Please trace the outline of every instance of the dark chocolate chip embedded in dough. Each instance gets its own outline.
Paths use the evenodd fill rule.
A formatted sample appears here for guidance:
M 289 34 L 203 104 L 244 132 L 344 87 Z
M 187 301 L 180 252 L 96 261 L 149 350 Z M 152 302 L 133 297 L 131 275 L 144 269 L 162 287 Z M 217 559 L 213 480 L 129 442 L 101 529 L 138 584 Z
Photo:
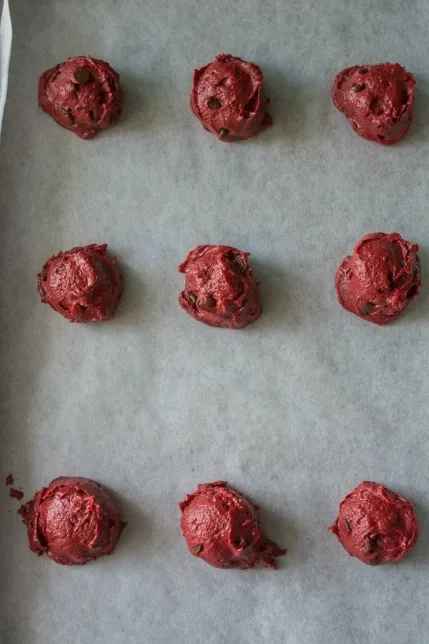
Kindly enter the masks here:
M 413 285 L 408 291 L 406 296 L 408 300 L 409 299 L 413 298 L 418 292 L 418 287 L 417 285 Z
M 197 556 L 201 553 L 203 549 L 203 545 L 201 544 L 194 546 L 190 549 L 191 553 L 195 556 Z
M 88 69 L 84 67 L 80 67 L 75 70 L 74 75 L 75 80 L 81 85 L 84 85 L 89 82 L 93 80 L 93 77 L 89 69 Z
M 369 554 L 375 551 L 377 547 L 378 543 L 377 542 L 377 538 L 374 538 L 368 537 L 368 542 L 362 547 L 362 551 L 366 554 Z
M 225 128 L 222 128 L 219 133 L 219 136 L 222 137 L 229 135 L 229 129 Z
M 112 92 L 116 90 L 116 87 L 115 82 L 113 78 L 109 76 L 107 79 L 107 83 Z
M 366 84 L 357 84 L 359 85 L 355 85 L 352 87 L 352 91 L 355 91 L 353 92 L 358 93 L 362 91 L 366 88 Z
M 197 298 L 196 294 L 195 294 L 191 292 L 187 296 L 188 301 L 193 305 L 195 305 Z
M 210 296 L 209 296 L 206 301 L 206 306 L 210 308 L 213 308 L 216 304 L 216 302 L 214 298 Z
M 350 521 L 348 519 L 344 519 L 344 523 L 348 534 L 351 534 L 352 530 Z
M 46 292 L 44 288 L 43 287 L 39 287 L 39 292 L 42 297 L 44 297 L 46 294 Z
M 239 270 L 241 273 L 245 273 L 248 267 L 247 265 L 247 261 L 240 256 L 236 255 L 234 259 L 235 264 L 237 265 Z
M 375 114 L 378 115 L 382 114 L 384 110 L 381 102 L 379 98 L 375 97 L 371 102 L 370 106 L 370 110 Z
M 367 315 L 375 308 L 375 304 L 371 302 L 363 302 L 360 307 L 360 310 L 363 315 Z
M 67 116 L 68 116 L 72 124 L 74 124 L 75 120 L 71 110 L 64 107 L 60 107 L 60 111 Z
M 211 98 L 207 100 L 207 106 L 211 108 L 216 110 L 222 107 L 222 104 L 220 100 L 216 98 Z

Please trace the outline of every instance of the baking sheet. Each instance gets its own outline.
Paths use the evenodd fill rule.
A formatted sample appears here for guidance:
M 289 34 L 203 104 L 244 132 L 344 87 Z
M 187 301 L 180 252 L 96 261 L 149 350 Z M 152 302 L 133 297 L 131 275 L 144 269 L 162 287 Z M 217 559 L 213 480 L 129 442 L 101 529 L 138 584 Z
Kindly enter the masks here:
M 30 553 L 15 501 L 0 494 L 2 580 L 6 583 L 0 614 L 4 644 L 149 643 L 395 644 L 428 642 L 427 590 L 429 478 L 427 465 L 429 385 L 427 374 L 429 254 L 428 223 L 429 4 L 424 0 L 378 2 L 251 0 L 206 2 L 163 0 L 143 2 L 40 0 L 13 0 L 14 43 L 0 153 L 1 279 L 1 474 L 13 473 L 27 498 L 57 475 L 84 475 L 98 480 L 110 490 L 128 524 L 114 555 L 83 567 L 63 567 Z M 266 533 L 290 550 L 277 571 L 225 571 L 213 569 L 189 555 L 179 529 L 178 502 L 200 482 L 224 478 L 262 506 L 261 517 Z M 337 304 L 332 281 L 339 261 L 362 235 L 377 230 L 396 231 L 421 246 L 423 289 L 400 322 L 381 329 L 344 312 Z M 198 243 L 230 244 L 248 251 L 261 284 L 264 312 L 259 321 L 241 332 L 211 329 L 192 320 L 176 304 L 183 280 L 175 268 Z M 275 127 L 245 144 L 223 145 L 204 131 L 187 106 L 193 71 L 223 50 L 256 62 L 263 68 Z M 381 481 L 416 503 L 422 535 L 417 547 L 399 566 L 370 568 L 348 557 L 328 530 L 341 498 L 363 479 Z M 330 87 L 334 74 L 347 65 L 397 60 L 417 76 L 416 123 L 404 142 L 386 149 L 359 139 L 331 104 Z M 92 242 L 107 242 L 122 264 L 126 292 L 115 320 L 101 325 L 71 325 L 37 300 L 35 275 L 47 257 L 59 250 Z M 60 128 L 37 109 L 37 79 L 46 68 L 82 52 L 108 60 L 120 73 L 126 93 L 125 115 L 117 127 L 87 143 Z
M 9 4 L 8 0 L 0 0 L 0 132 L 2 122 L 7 93 L 9 64 L 10 60 L 12 36 L 12 28 L 10 14 Z

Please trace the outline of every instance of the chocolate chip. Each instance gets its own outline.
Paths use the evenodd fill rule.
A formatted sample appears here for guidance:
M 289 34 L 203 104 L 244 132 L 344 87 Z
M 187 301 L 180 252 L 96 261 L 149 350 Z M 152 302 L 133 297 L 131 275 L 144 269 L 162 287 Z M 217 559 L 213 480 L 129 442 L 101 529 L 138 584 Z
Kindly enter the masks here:
M 77 82 L 81 85 L 84 85 L 93 80 L 93 77 L 89 69 L 88 69 L 84 67 L 80 67 L 82 68 L 77 68 L 74 73 L 74 77 Z
M 96 120 L 94 115 L 94 111 L 91 110 L 89 113 L 89 117 L 91 121 L 95 121 Z
M 378 542 L 377 537 L 373 538 L 369 537 L 367 537 L 368 541 L 362 548 L 362 550 L 365 554 L 369 554 L 374 552 L 377 548 L 378 546 Z
M 379 98 L 375 97 L 371 102 L 369 108 L 374 114 L 379 115 L 383 113 L 384 109 Z
M 234 546 L 238 549 L 243 549 L 246 545 L 245 541 L 241 538 L 239 539 L 234 540 Z
M 361 68 L 363 69 L 359 70 L 359 73 L 362 74 L 367 74 L 369 70 L 366 68 Z
M 418 287 L 417 285 L 413 285 L 408 291 L 406 297 L 408 299 L 412 299 L 418 292 Z
M 374 303 L 370 302 L 363 302 L 360 307 L 360 310 L 363 315 L 368 315 L 374 309 L 376 305 Z
M 408 93 L 404 88 L 401 93 L 401 104 L 405 105 L 408 101 Z
M 344 519 L 344 523 L 346 528 L 346 531 L 349 533 L 347 534 L 351 534 L 352 530 L 351 524 L 349 520 L 348 519 Z
M 200 544 L 190 548 L 190 552 L 195 556 L 197 556 L 201 553 L 203 549 L 203 545 L 201 544 Z
M 211 98 L 207 100 L 207 106 L 211 108 L 216 110 L 222 107 L 222 105 L 221 101 L 216 98 Z
M 212 308 L 215 307 L 216 303 L 215 299 L 213 297 L 209 296 L 206 301 L 206 305 L 208 308 Z
M 71 109 L 63 108 L 65 107 L 60 107 L 60 111 L 64 114 L 68 116 L 72 124 L 74 124 L 75 120 L 73 115 L 71 111 Z
M 41 279 L 42 281 L 46 281 L 47 279 L 47 270 L 43 270 L 41 274 Z
M 352 91 L 355 91 L 353 92 L 358 93 L 366 89 L 366 84 L 357 84 L 359 85 L 355 85 L 352 87 Z
M 191 292 L 187 296 L 188 301 L 193 305 L 195 305 L 197 298 L 196 294 L 195 294 Z
M 245 273 L 248 267 L 247 264 L 246 260 L 244 259 L 240 256 L 236 256 L 234 259 L 235 264 L 237 265 L 238 269 L 241 273 Z
M 218 85 L 225 85 L 228 79 L 228 77 L 225 77 L 221 79 L 218 83 Z
M 229 135 L 229 129 L 226 128 L 222 128 L 219 133 L 219 137 L 223 137 Z
M 43 297 L 46 295 L 46 292 L 44 288 L 43 287 L 39 287 L 39 292 L 42 298 Z

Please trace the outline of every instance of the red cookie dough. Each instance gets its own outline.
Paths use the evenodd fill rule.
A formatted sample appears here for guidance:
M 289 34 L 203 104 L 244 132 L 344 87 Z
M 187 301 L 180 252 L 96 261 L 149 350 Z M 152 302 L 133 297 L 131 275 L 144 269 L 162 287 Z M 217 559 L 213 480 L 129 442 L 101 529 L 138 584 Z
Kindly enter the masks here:
M 345 257 L 337 270 L 335 284 L 339 302 L 347 310 L 364 319 L 380 325 L 384 325 L 397 319 L 407 307 L 410 302 L 419 292 L 420 280 L 420 262 L 417 253 L 419 249 L 418 244 L 412 244 L 405 240 L 397 233 L 388 234 L 379 232 L 367 235 L 361 239 L 355 247 L 353 255 Z
M 179 295 L 179 303 L 192 317 L 210 326 L 237 329 L 242 328 L 257 319 L 261 313 L 261 305 L 258 284 L 253 277 L 253 270 L 248 266 L 247 258 L 249 254 L 229 246 L 207 245 L 202 245 L 190 252 L 186 260 L 179 267 L 179 272 L 185 273 L 185 290 Z
M 418 526 L 414 508 L 411 503 L 382 485 L 372 482 L 364 481 L 351 492 L 341 503 L 339 509 L 339 515 L 334 525 L 329 528 L 337 537 L 340 543 L 350 555 L 359 559 L 366 564 L 375 565 L 400 561 L 409 552 L 413 549 L 418 537 Z
M 415 78 L 397 63 L 393 64 L 387 62 L 369 66 L 354 66 L 340 72 L 335 78 L 332 91 L 334 105 L 339 111 L 343 112 L 357 134 L 366 139 L 386 145 L 395 143 L 404 137 L 410 128 L 413 117 L 414 88 L 416 83 Z
M 252 569 L 260 563 L 275 570 L 276 566 L 275 557 L 286 555 L 286 549 L 281 549 L 262 533 L 257 516 L 258 506 L 253 505 L 235 490 L 228 488 L 225 480 L 212 483 L 198 485 L 195 493 L 187 496 L 179 506 L 182 512 L 181 527 L 190 552 L 212 566 L 219 568 Z
M 112 553 L 126 524 L 121 521 L 118 511 L 110 497 L 97 482 L 81 477 L 61 477 L 52 481 L 48 488 L 43 488 L 35 495 L 34 499 L 21 507 L 19 512 L 27 528 L 30 549 L 40 556 L 45 554 L 57 563 L 67 565 L 79 565 Z
M 106 62 L 86 56 L 79 56 L 71 58 L 46 71 L 40 78 L 38 91 L 39 107 L 48 114 L 61 126 L 73 132 L 83 139 L 89 139 L 95 136 L 100 129 L 105 129 L 114 124 L 121 114 L 123 97 L 119 76 Z
M 193 85 L 190 101 L 192 110 L 207 131 L 213 132 L 220 140 L 227 142 L 242 140 L 257 135 L 264 127 L 272 125 L 272 120 L 267 111 L 268 99 L 263 96 L 262 90 L 263 74 L 260 68 L 254 64 L 228 54 L 218 54 L 214 61 L 194 72 Z
M 123 291 L 123 280 L 114 257 L 107 255 L 107 244 L 92 244 L 84 247 L 77 247 L 65 252 L 61 251 L 46 262 L 38 276 L 38 284 L 37 289 L 42 301 L 48 304 L 71 322 L 90 322 L 107 320 L 113 317 Z

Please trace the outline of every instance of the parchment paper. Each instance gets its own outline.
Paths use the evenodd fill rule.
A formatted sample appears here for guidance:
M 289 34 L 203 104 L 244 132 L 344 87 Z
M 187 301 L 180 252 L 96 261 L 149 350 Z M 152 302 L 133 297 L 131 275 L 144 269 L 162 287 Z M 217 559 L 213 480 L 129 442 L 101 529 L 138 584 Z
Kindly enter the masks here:
M 150 643 L 229 644 L 395 644 L 428 642 L 428 428 L 429 254 L 428 250 L 429 6 L 426 0 L 397 1 L 297 0 L 138 1 L 13 1 L 14 44 L 1 151 L 1 298 L 2 476 L 12 472 L 28 498 L 58 475 L 84 475 L 98 480 L 110 490 L 128 524 L 114 555 L 83 567 L 63 567 L 29 552 L 25 531 L 6 487 L 1 495 L 1 578 L 6 584 L 0 613 L 5 644 Z M 177 503 L 200 482 L 225 479 L 262 506 L 261 520 L 267 533 L 290 550 L 277 571 L 219 571 L 190 556 L 180 532 Z M 337 265 L 364 233 L 394 230 L 421 246 L 423 289 L 401 320 L 385 329 L 368 324 L 339 308 L 332 283 Z M 264 312 L 259 321 L 241 332 L 211 329 L 192 320 L 176 304 L 183 280 L 175 268 L 198 243 L 230 244 L 248 251 L 261 284 Z M 264 70 L 274 127 L 246 144 L 222 144 L 204 131 L 187 106 L 193 71 L 223 50 L 256 62 Z M 399 566 L 370 568 L 348 557 L 329 530 L 342 497 L 363 479 L 381 481 L 416 503 L 422 536 L 413 553 Z M 414 128 L 402 143 L 387 149 L 358 138 L 331 103 L 330 90 L 334 75 L 347 65 L 387 61 L 403 63 L 418 79 Z M 107 242 L 123 268 L 126 291 L 115 321 L 100 325 L 72 325 L 38 301 L 35 276 L 45 260 L 59 250 L 91 242 Z M 43 70 L 82 52 L 108 60 L 120 73 L 127 97 L 121 124 L 89 142 L 60 128 L 37 108 L 37 80 Z

